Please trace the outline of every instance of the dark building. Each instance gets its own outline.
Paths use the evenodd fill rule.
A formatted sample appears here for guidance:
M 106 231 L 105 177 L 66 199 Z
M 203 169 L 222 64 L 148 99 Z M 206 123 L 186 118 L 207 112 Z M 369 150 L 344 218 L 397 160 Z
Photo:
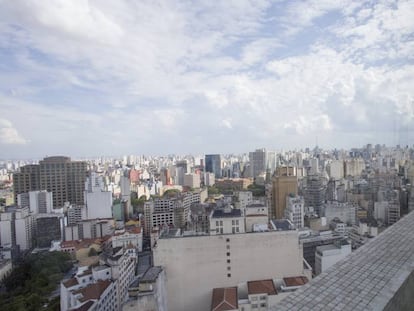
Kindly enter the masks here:
M 20 173 L 13 173 L 15 202 L 17 203 L 17 195 L 19 194 L 37 190 L 46 190 L 53 193 L 53 204 L 54 208 L 59 208 L 63 206 L 65 202 L 82 205 L 84 204 L 84 188 L 87 175 L 87 163 L 83 161 L 71 161 L 70 157 L 56 156 L 46 158 L 40 161 L 38 165 L 29 165 L 21 167 Z
M 14 196 L 15 204 L 17 204 L 17 195 L 22 193 L 26 193 L 30 191 L 41 190 L 40 185 L 40 165 L 27 165 L 20 168 L 20 172 L 13 174 L 13 180 Z
M 221 166 L 221 156 L 218 154 L 211 154 L 205 156 L 205 171 L 207 172 L 214 173 L 215 177 L 216 178 L 220 178 L 222 177 Z
M 313 207 L 317 215 L 321 216 L 322 212 L 323 204 L 326 199 L 326 188 L 325 181 L 323 177 L 318 175 L 310 175 L 306 177 L 306 182 L 304 194 L 305 206 L 308 207 Z
M 42 248 L 50 247 L 53 240 L 62 240 L 61 225 L 61 218 L 58 216 L 49 216 L 47 217 L 40 217 L 36 219 L 36 228 L 35 233 L 36 231 L 35 238 L 34 236 L 36 246 Z

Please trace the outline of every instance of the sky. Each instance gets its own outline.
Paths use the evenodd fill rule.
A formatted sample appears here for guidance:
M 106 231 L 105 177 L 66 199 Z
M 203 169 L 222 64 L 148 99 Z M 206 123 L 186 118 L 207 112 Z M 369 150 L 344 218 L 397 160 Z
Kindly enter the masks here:
M 340 148 L 359 147 L 368 143 L 412 145 L 414 141 L 414 1 L 385 1 L 311 0 L 307 1 L 227 0 L 219 1 L 89 0 L 0 0 L 0 158 L 30 158 L 51 155 L 87 156 L 137 154 L 239 153 L 264 147 L 270 150 L 290 149 L 307 147 Z

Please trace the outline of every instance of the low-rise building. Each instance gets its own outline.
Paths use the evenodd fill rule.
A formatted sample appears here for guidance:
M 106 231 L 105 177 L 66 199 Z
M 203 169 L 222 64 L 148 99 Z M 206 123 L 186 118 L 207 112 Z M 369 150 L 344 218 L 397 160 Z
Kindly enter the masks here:
M 337 262 L 344 258 L 351 253 L 351 245 L 345 240 L 341 240 L 331 245 L 318 246 L 316 249 L 315 260 L 315 271 L 316 275 L 318 275 L 326 270 L 332 266 Z
M 222 234 L 226 234 L 245 233 L 245 227 L 244 218 L 242 214 L 240 209 L 236 209 L 229 207 L 231 206 L 227 206 L 223 209 L 217 209 L 212 212 L 210 218 L 210 235 Z
M 165 272 L 162 267 L 152 267 L 147 270 L 141 278 L 135 281 L 129 286 L 128 292 L 129 300 L 123 304 L 122 309 L 124 311 L 144 310 L 161 311 L 168 311 L 167 305 L 166 282 Z

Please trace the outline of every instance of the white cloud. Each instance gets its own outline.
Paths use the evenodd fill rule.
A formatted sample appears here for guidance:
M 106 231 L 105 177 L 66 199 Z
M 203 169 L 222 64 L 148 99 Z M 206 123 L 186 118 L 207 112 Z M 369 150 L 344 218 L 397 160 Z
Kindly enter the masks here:
M 19 133 L 45 153 L 52 154 L 45 148 L 53 148 L 57 152 L 81 150 L 85 153 L 137 152 L 143 149 L 172 152 L 194 142 L 183 137 L 193 136 L 204 137 L 197 146 L 201 152 L 210 144 L 225 146 L 228 151 L 273 144 L 313 144 L 314 135 L 332 135 L 336 133 L 360 133 L 378 129 L 379 121 L 383 123 L 381 131 L 388 131 L 395 118 L 409 131 L 413 131 L 413 67 L 407 62 L 414 54 L 414 43 L 408 40 L 413 33 L 412 2 L 404 1 L 390 7 L 380 3 L 369 4 L 350 1 L 296 1 L 292 2 L 248 1 L 209 1 L 185 2 L 163 1 L 76 1 L 21 1 L 3 2 L 0 14 L 0 41 L 3 70 L 0 74 L 0 94 L 10 105 L 2 107 L 2 117 L 13 122 Z M 242 147 L 235 135 L 242 136 L 245 142 Z M 294 140 L 286 132 L 296 134 Z M 350 136 L 347 143 L 355 140 Z
M 17 145 L 26 144 L 27 142 L 18 132 L 13 126 L 13 124 L 8 120 L 1 118 L 0 119 L 0 142 L 1 144 L 12 145 Z

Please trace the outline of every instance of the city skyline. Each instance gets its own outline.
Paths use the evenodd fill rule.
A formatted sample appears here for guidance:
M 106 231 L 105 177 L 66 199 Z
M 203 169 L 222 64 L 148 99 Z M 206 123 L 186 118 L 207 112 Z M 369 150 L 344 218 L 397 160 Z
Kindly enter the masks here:
M 206 2 L 166 2 L 24 1 L 0 2 L 0 80 L 0 159 L 39 157 L 47 155 L 91 156 L 95 155 L 136 154 L 241 153 L 264 147 L 270 150 L 302 148 L 318 145 L 324 148 L 344 148 L 359 147 L 366 144 L 411 145 L 414 140 L 414 68 L 413 61 L 414 5 L 412 1 L 361 3 L 353 1 L 262 1 L 217 2 L 214 6 Z

